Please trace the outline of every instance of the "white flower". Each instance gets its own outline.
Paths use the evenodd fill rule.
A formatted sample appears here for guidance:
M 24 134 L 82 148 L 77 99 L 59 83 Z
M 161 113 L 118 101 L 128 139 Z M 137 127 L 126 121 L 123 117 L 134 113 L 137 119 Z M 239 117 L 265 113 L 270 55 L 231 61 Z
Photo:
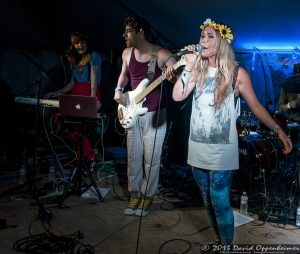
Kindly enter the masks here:
M 211 23 L 211 19 L 209 18 L 205 20 L 204 23 L 205 25 L 209 25 Z

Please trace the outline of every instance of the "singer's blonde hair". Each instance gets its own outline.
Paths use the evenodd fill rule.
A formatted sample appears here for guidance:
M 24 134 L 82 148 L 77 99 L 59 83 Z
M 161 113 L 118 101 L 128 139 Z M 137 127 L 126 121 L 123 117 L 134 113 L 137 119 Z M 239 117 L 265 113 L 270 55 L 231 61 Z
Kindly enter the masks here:
M 234 81 L 234 76 L 236 69 L 238 65 L 237 61 L 235 59 L 235 55 L 233 50 L 230 44 L 225 40 L 224 41 L 219 33 L 220 32 L 216 32 L 216 42 L 217 54 L 216 58 L 218 69 L 216 76 L 216 84 L 214 92 L 214 108 L 219 109 L 221 105 L 228 93 L 229 89 L 232 85 Z M 198 84 L 196 88 L 196 96 L 199 96 L 202 92 L 204 85 L 205 78 L 208 72 L 208 59 L 204 57 L 200 54 L 197 60 L 195 68 L 196 69 L 197 77 Z

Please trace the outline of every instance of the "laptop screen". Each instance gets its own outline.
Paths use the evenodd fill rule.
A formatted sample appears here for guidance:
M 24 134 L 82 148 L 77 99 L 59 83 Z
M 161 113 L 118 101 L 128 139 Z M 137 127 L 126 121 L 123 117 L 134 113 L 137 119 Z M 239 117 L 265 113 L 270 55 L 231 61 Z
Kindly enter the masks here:
M 98 114 L 96 97 L 86 96 L 81 95 L 77 95 L 62 94 L 59 98 L 59 113 L 63 116 L 75 117 L 90 118 L 97 118 L 97 112 Z

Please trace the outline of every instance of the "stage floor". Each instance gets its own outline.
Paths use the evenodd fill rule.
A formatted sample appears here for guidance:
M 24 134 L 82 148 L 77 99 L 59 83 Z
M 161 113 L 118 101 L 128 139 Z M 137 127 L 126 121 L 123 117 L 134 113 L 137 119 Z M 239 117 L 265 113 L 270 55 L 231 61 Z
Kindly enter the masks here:
M 126 168 L 122 166 L 117 170 L 107 169 L 104 175 L 95 175 L 98 187 L 109 192 L 104 196 L 104 201 L 100 202 L 97 198 L 87 199 L 73 193 L 63 201 L 62 208 L 58 208 L 59 198 L 38 198 L 42 205 L 38 205 L 26 186 L 22 189 L 11 191 L 18 184 L 16 179 L 1 179 L 1 188 L 0 219 L 5 220 L 5 224 L 0 231 L 0 244 L 1 254 L 18 253 L 13 247 L 16 242 L 24 242 L 25 237 L 30 241 L 36 238 L 37 234 L 43 234 L 47 231 L 59 237 L 80 233 L 84 238 L 79 240 L 83 244 L 92 246 L 94 253 L 117 254 L 141 253 L 145 254 L 160 253 L 200 253 L 201 246 L 214 240 L 213 230 L 209 227 L 209 223 L 204 208 L 199 201 L 184 196 L 184 191 L 179 195 L 174 195 L 171 189 L 161 187 L 160 192 L 155 197 L 151 212 L 144 218 L 123 215 L 123 211 L 127 204 L 128 194 L 126 187 Z M 235 227 L 233 244 L 300 244 L 300 229 L 291 223 L 285 225 L 274 222 L 264 222 L 255 218 L 255 214 L 249 215 L 253 220 L 242 225 Z M 42 176 L 37 179 L 36 184 L 37 189 L 49 187 L 48 176 Z M 51 214 L 49 222 L 41 222 L 39 215 L 41 211 L 41 207 L 46 209 L 46 215 Z M 78 243 L 75 248 L 83 247 Z M 41 240 L 34 243 L 38 244 Z

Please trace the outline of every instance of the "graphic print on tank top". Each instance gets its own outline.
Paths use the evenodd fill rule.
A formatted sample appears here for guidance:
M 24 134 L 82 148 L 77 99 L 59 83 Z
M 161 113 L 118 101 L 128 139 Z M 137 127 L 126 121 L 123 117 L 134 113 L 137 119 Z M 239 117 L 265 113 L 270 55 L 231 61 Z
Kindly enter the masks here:
M 194 94 L 194 99 L 193 101 L 195 110 L 192 111 L 191 122 L 191 127 L 190 129 L 191 133 L 190 137 L 192 141 L 201 143 L 212 144 L 230 144 L 230 134 L 231 118 L 232 118 L 230 106 L 230 96 L 226 96 L 226 97 L 220 108 L 216 110 L 214 106 L 214 97 L 215 77 L 207 77 L 204 86 L 202 93 L 198 96 L 195 95 L 197 89 L 195 89 Z

